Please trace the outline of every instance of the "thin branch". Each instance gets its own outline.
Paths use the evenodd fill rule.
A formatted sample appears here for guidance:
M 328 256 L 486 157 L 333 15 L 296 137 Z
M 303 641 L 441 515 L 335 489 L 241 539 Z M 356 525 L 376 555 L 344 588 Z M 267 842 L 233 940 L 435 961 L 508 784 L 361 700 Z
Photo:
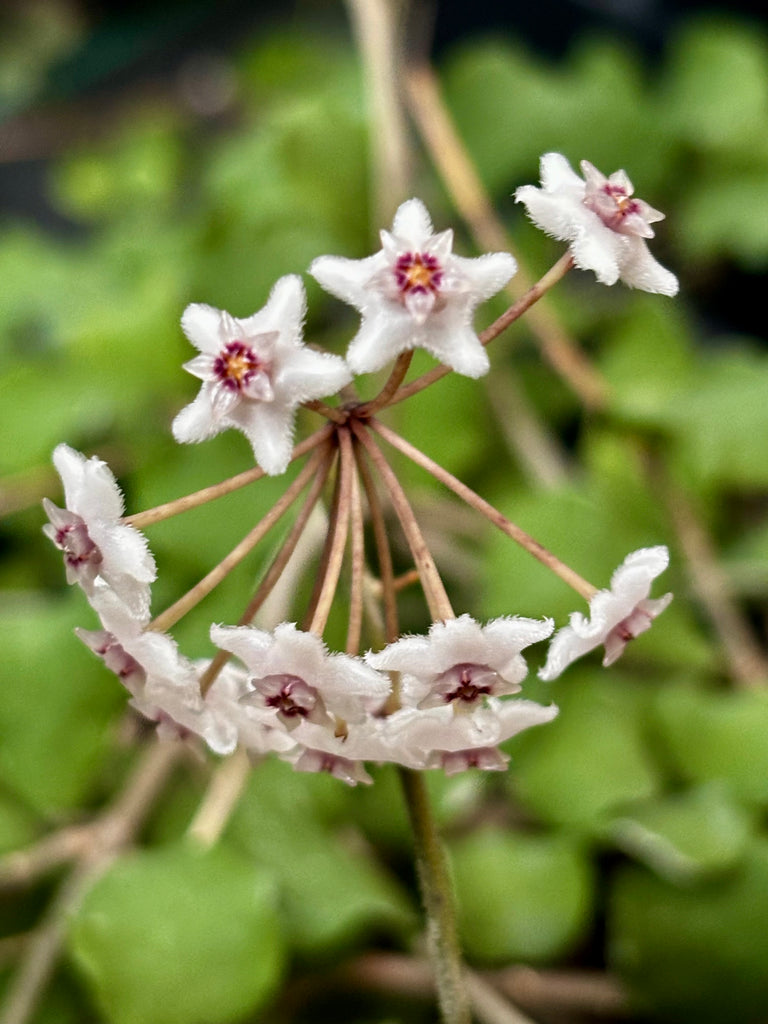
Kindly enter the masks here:
M 407 0 L 346 0 L 364 68 L 369 111 L 369 142 L 371 150 L 372 193 L 374 204 L 374 224 L 389 223 L 397 205 L 407 197 L 411 163 L 406 125 L 401 98 L 402 65 L 401 36 L 408 5 Z
M 428 472 L 518 544 L 588 601 L 595 595 L 597 589 L 527 533 L 511 521 L 465 484 L 393 431 L 376 420 L 370 420 L 370 427 L 394 447 Z
M 384 612 L 385 643 L 393 643 L 399 635 L 399 620 L 396 596 L 396 584 L 387 528 L 380 499 L 367 463 L 362 456 L 358 445 L 355 449 L 358 471 L 363 483 L 370 514 L 376 549 Z M 420 581 L 418 570 L 413 570 L 416 582 Z
M 359 417 L 371 416 L 380 409 L 389 405 L 392 398 L 404 380 L 413 358 L 414 350 L 412 349 L 401 353 L 397 358 L 390 375 L 378 395 L 369 401 L 364 403 L 355 410 L 355 414 Z
M 259 584 L 248 605 L 238 621 L 238 625 L 247 625 L 251 623 L 258 612 L 269 597 L 280 579 L 302 535 L 311 514 L 318 500 L 335 458 L 335 451 L 331 457 L 321 458 L 320 465 L 300 511 L 286 538 Z M 202 696 L 206 694 L 232 655 L 229 651 L 219 650 L 200 678 L 200 689 Z
M 337 432 L 340 456 L 338 467 L 338 500 L 335 514 L 330 525 L 330 534 L 331 540 L 323 573 L 321 585 L 308 630 L 322 636 L 326 626 L 338 585 L 343 561 L 351 513 L 352 495 L 352 483 L 355 471 L 351 435 L 347 428 L 339 428 Z
M 395 474 L 365 427 L 353 420 L 351 424 L 356 435 L 386 486 L 391 502 L 403 529 L 416 566 L 419 571 L 421 585 L 433 620 L 448 620 L 455 617 L 451 604 L 441 578 L 409 502 Z
M 244 748 L 238 748 L 235 753 L 221 762 L 214 772 L 207 789 L 188 829 L 187 834 L 206 849 L 214 846 L 218 841 L 238 804 L 249 778 L 252 765 Z
M 85 895 L 137 832 L 184 751 L 181 744 L 154 742 L 145 752 L 125 787 L 114 803 L 99 819 L 99 827 L 93 830 L 92 841 L 74 868 L 61 885 L 38 928 L 29 937 L 17 973 L 9 985 L 0 1014 L 0 1024 L 26 1024 L 33 1014 L 56 964 L 71 916 L 77 909 Z
M 123 518 L 122 522 L 140 529 L 145 528 L 163 520 L 197 507 L 230 493 L 260 479 L 265 476 L 264 470 L 257 466 L 226 480 L 193 493 L 144 511 Z M 334 428 L 329 422 L 296 446 L 293 450 L 291 462 L 320 445 L 332 435 Z
M 360 652 L 364 606 L 364 592 L 366 576 L 363 511 L 359 477 L 357 471 L 358 460 L 353 457 L 351 480 L 351 508 L 350 523 L 351 531 L 350 588 L 350 601 L 349 620 L 345 648 L 346 654 L 355 655 Z
M 318 464 L 322 458 L 322 452 L 316 452 L 310 458 L 296 478 L 276 503 L 269 511 L 218 565 L 177 601 L 154 619 L 147 628 L 161 632 L 169 629 L 209 594 L 246 557 L 287 510 L 317 470 Z
M 650 463 L 650 469 L 661 489 L 665 503 L 689 566 L 693 588 L 721 643 L 734 682 L 740 687 L 759 689 L 768 684 L 768 659 L 759 645 L 733 594 L 730 582 L 719 561 L 713 543 L 687 494 L 673 482 L 659 459 Z

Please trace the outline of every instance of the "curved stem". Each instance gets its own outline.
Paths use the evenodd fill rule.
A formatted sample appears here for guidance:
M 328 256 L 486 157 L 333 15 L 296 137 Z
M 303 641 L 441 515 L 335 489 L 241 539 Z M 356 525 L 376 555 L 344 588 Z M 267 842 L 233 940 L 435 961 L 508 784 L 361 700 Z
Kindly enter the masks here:
M 511 521 L 465 484 L 393 431 L 376 420 L 370 420 L 370 426 L 390 444 L 446 486 L 549 569 L 589 602 L 598 590 L 527 533 Z
M 300 512 L 286 538 L 259 584 L 248 605 L 238 621 L 238 625 L 249 625 L 254 617 L 272 592 L 294 551 L 326 481 L 335 457 L 335 451 L 332 456 L 322 460 Z M 199 684 L 201 695 L 205 696 L 225 665 L 232 656 L 231 652 L 219 649 L 208 667 L 201 675 Z
M 430 955 L 435 973 L 435 983 L 444 1024 L 471 1024 L 465 977 L 457 931 L 454 895 L 445 852 L 439 836 L 430 804 L 425 782 L 424 774 L 401 768 L 399 772 L 414 837 L 416 863 L 420 888 L 427 919 L 427 936 Z
M 389 377 L 379 394 L 369 401 L 364 403 L 355 410 L 355 414 L 359 417 L 368 417 L 390 404 L 390 400 L 404 380 L 413 358 L 414 350 L 413 349 L 400 353 Z
M 353 456 L 351 475 L 351 512 L 350 516 L 351 536 L 350 601 L 349 620 L 345 648 L 346 654 L 355 655 L 360 653 L 364 605 L 365 571 L 364 520 L 359 478 L 357 471 L 357 461 Z
M 307 631 L 322 636 L 324 632 L 338 585 L 345 549 L 351 513 L 352 495 L 352 482 L 354 474 L 354 460 L 351 435 L 348 429 L 342 427 L 337 430 L 340 454 L 338 469 L 338 499 L 335 505 L 329 532 L 330 544 L 323 569 L 320 588 Z
M 123 518 L 122 523 L 141 529 L 221 497 L 260 479 L 266 475 L 264 470 L 257 466 L 224 481 L 155 507 Z M 291 462 L 317 447 L 330 437 L 334 428 L 330 423 L 325 425 L 294 447 L 291 457 Z
M 433 620 L 448 620 L 455 617 L 451 604 L 441 578 L 409 502 L 396 476 L 364 425 L 353 420 L 350 424 L 356 435 L 386 486 L 393 506 L 403 529 L 414 561 L 419 571 L 421 585 Z
M 385 643 L 393 643 L 399 635 L 399 620 L 396 596 L 397 589 L 388 535 L 381 502 L 367 463 L 362 456 L 357 446 L 355 451 L 358 469 L 366 494 L 377 553 L 379 577 L 381 583 L 384 613 L 384 621 Z M 418 571 L 413 569 L 418 583 Z
M 290 506 L 315 472 L 322 457 L 322 453 L 315 453 L 278 501 L 263 518 L 229 554 L 202 579 L 177 601 L 154 619 L 147 628 L 161 632 L 169 629 L 209 594 L 250 552 L 276 523 Z

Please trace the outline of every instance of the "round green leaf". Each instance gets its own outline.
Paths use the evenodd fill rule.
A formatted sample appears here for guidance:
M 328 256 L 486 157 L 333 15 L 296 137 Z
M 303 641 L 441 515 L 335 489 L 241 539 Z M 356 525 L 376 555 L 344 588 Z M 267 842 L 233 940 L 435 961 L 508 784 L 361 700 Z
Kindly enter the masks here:
M 733 867 L 742 858 L 752 834 L 752 820 L 748 812 L 736 802 L 723 785 L 714 782 L 688 791 L 634 806 L 611 823 L 608 830 L 616 845 L 671 881 L 681 883 L 723 872 Z
M 117 862 L 87 895 L 72 924 L 68 948 L 87 985 L 110 1023 L 122 1024 L 227 1024 L 261 1008 L 273 992 L 283 967 L 284 949 L 275 907 L 275 888 L 271 875 L 234 852 L 220 848 L 204 852 L 191 846 L 180 845 L 128 855 Z
M 458 898 L 460 932 L 468 955 L 485 961 L 506 962 L 512 960 L 551 961 L 571 949 L 584 933 L 590 919 L 593 896 L 593 881 L 589 863 L 581 848 L 568 839 L 558 837 L 522 835 L 490 828 L 474 833 L 452 845 L 451 852 Z
M 609 957 L 612 967 L 621 974 L 632 990 L 639 1009 L 667 1021 L 721 1024 L 746 1024 L 763 1019 L 768 1001 L 768 972 L 766 968 L 766 921 L 768 917 L 768 843 L 762 841 L 754 846 L 739 872 L 733 875 L 690 890 L 676 887 L 634 866 L 621 872 L 616 880 L 609 908 Z
M 517 738 L 512 748 L 513 762 L 510 780 L 516 795 L 545 821 L 569 826 L 591 833 L 601 834 L 610 815 L 623 805 L 650 797 L 658 790 L 660 783 L 657 771 L 644 744 L 640 702 L 636 691 L 627 687 L 626 681 L 612 673 L 609 678 L 572 675 L 552 690 L 552 697 L 560 707 L 559 717 L 545 728 Z

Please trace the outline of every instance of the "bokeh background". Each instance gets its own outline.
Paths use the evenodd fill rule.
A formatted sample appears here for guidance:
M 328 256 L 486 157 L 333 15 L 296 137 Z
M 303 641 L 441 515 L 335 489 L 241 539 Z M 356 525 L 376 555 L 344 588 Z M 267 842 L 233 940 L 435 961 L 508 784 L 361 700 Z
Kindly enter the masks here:
M 72 635 L 73 626 L 95 627 L 83 598 L 66 586 L 59 557 L 42 538 L 41 497 L 61 498 L 49 453 L 61 440 L 110 462 L 135 512 L 249 467 L 251 450 L 238 433 L 189 448 L 174 444 L 168 424 L 196 387 L 180 366 L 192 353 L 178 326 L 185 304 L 199 300 L 243 316 L 261 307 L 278 275 L 303 272 L 317 254 L 369 254 L 388 198 L 376 173 L 365 72 L 345 5 L 330 2 L 109 5 L 52 1 L 5 5 L 0 12 L 0 595 L 0 982 L 0 1022 L 201 1024 L 246 1021 L 434 1021 L 420 955 L 418 906 L 397 779 L 384 769 L 365 792 L 268 762 L 255 768 L 219 839 L 204 847 L 187 834 L 222 767 L 197 750 L 180 756 L 108 872 L 69 903 L 63 897 L 99 823 L 155 738 L 129 715 L 121 686 Z M 658 590 L 674 589 L 676 601 L 610 672 L 591 657 L 547 688 L 531 675 L 524 693 L 562 706 L 557 722 L 510 743 L 511 771 L 500 777 L 429 778 L 453 860 L 468 960 L 540 1024 L 602 1020 L 764 1022 L 768 1016 L 768 617 L 768 358 L 763 307 L 768 248 L 768 33 L 758 6 L 548 1 L 530 5 L 414 5 L 402 34 L 403 61 L 432 62 L 442 103 L 526 274 L 539 277 L 562 250 L 537 232 L 511 198 L 516 186 L 538 180 L 538 157 L 550 149 L 630 174 L 640 196 L 666 212 L 653 252 L 681 278 L 677 300 L 603 287 L 576 271 L 549 298 L 549 326 L 523 321 L 492 345 L 493 372 L 480 383 L 449 379 L 389 413 L 389 421 L 600 586 L 631 549 L 665 542 L 673 562 Z M 458 609 L 482 617 L 549 614 L 562 623 L 576 606 L 570 591 L 408 466 L 399 464 Z M 209 570 L 285 487 L 269 479 L 217 506 L 157 526 L 149 537 L 160 567 L 153 605 L 159 611 Z M 423 197 L 438 228 L 455 226 L 458 252 L 473 254 L 478 246 L 410 103 L 406 137 L 408 193 Z M 235 621 L 265 550 L 175 632 L 187 654 L 210 657 L 206 621 Z M 357 320 L 309 279 L 308 339 L 342 354 Z M 577 373 L 562 373 L 550 357 L 553 333 L 574 345 Z M 422 630 L 425 616 L 415 596 L 404 601 L 405 626 Z M 46 934 L 55 950 L 41 975 L 30 968 Z M 482 326 L 505 307 L 498 298 L 478 314 Z M 331 643 L 343 636 L 343 606 L 329 628 Z

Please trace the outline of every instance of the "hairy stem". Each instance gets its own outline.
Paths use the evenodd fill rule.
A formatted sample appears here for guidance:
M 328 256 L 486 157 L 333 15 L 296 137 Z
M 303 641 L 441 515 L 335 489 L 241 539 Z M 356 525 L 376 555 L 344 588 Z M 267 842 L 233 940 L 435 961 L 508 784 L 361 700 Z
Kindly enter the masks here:
M 424 774 L 401 768 L 399 772 L 414 838 L 415 854 L 419 883 L 427 921 L 427 937 L 443 1024 L 469 1024 L 470 1016 L 466 982 L 457 932 L 454 896 L 445 852 L 439 836 L 430 804 L 425 782 Z

